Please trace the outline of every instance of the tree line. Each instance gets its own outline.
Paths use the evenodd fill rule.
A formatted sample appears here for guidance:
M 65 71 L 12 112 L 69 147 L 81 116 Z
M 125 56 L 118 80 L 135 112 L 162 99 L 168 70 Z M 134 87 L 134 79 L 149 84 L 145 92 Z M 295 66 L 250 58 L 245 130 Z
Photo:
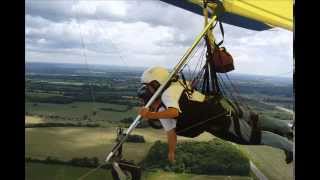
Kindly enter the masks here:
M 91 123 L 85 123 L 87 124 L 81 123 L 37 123 L 33 124 L 25 124 L 25 128 L 33 128 L 50 127 L 100 127 L 100 125 L 99 124 Z
M 32 158 L 30 157 L 25 158 L 25 162 L 40 163 L 47 164 L 51 164 L 68 165 L 72 166 L 83 167 L 94 168 L 99 166 L 100 165 L 99 161 L 97 157 L 91 157 L 93 158 L 85 157 L 80 158 L 78 157 L 72 158 L 71 160 L 65 161 L 59 159 L 54 157 L 48 156 L 47 158 L 43 159 Z M 102 167 L 103 168 L 109 169 L 111 166 L 112 165 L 107 164 Z
M 160 141 L 155 142 L 153 146 L 150 149 L 146 157 L 141 164 L 145 169 L 152 170 L 161 169 L 165 171 L 180 173 L 206 174 L 211 175 L 233 175 L 248 176 L 250 172 L 250 165 L 248 157 L 239 150 L 229 143 L 216 138 L 208 142 L 198 142 L 194 141 L 178 143 L 176 151 L 176 162 L 173 164 L 169 163 L 167 159 L 168 149 L 168 144 Z

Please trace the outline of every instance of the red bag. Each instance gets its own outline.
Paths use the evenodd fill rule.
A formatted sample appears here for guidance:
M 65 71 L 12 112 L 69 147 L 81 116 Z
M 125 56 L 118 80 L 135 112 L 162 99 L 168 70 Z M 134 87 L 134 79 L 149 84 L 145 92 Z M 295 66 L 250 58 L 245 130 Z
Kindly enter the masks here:
M 216 72 L 220 73 L 224 73 L 229 72 L 233 70 L 234 70 L 234 65 L 232 56 L 228 53 L 224 47 L 220 48 L 221 47 L 216 46 L 212 59 Z
M 216 72 L 219 73 L 225 73 L 234 70 L 234 65 L 232 56 L 228 53 L 224 47 L 218 47 L 223 43 L 224 39 L 224 30 L 221 21 L 219 21 L 219 24 L 221 32 L 223 38 L 221 42 L 217 43 L 219 44 L 214 43 L 215 47 L 213 54 L 212 61 L 213 64 Z

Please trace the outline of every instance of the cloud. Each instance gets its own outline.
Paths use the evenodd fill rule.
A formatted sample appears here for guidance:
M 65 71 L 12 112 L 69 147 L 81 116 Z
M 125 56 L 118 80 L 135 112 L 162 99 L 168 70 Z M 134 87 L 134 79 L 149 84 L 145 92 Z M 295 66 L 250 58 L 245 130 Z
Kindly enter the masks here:
M 56 1 L 36 0 L 27 0 L 26 5 L 26 61 L 64 62 L 75 63 L 83 59 L 83 53 L 87 56 L 88 63 L 97 64 L 110 64 L 138 66 L 162 65 L 168 67 L 173 67 L 190 46 L 203 27 L 203 17 L 160 1 L 84 1 L 60 0 Z M 293 69 L 292 56 L 292 33 L 281 29 L 258 32 L 224 24 L 225 34 L 224 44 L 235 59 L 236 71 L 242 73 L 271 75 Z M 214 31 L 218 41 L 222 38 L 218 25 Z

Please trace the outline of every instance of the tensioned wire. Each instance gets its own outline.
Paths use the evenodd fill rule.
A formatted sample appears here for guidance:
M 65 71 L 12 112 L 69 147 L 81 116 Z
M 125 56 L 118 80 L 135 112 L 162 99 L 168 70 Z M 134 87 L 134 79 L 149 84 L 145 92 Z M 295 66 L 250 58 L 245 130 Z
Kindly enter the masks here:
M 80 39 L 81 39 L 82 55 L 84 59 L 86 67 L 88 72 L 88 76 L 92 75 L 93 74 L 89 66 L 88 61 L 87 55 L 86 52 L 86 47 L 82 32 L 81 25 L 82 24 L 78 23 L 79 16 L 77 12 L 75 13 L 76 17 L 76 23 L 77 23 L 79 27 Z M 99 169 L 107 163 L 103 163 L 96 167 L 96 168 L 89 171 L 78 178 L 79 179 L 83 179 L 85 178 L 94 172 Z M 89 79 L 87 80 L 89 85 L 91 97 L 93 102 L 93 107 L 94 105 L 93 111 L 95 111 L 97 110 L 95 102 L 95 98 L 93 93 L 93 89 L 90 80 Z M 92 78 L 95 76 L 93 75 L 91 78 Z M 75 0 L 74 3 L 75 4 L 76 4 Z
M 195 55 L 199 48 L 199 47 L 198 45 L 198 49 L 195 51 L 193 53 L 189 58 L 187 63 L 186 64 L 182 69 L 184 69 L 187 64 L 188 66 L 188 64 L 193 57 Z M 81 41 L 83 49 L 85 49 L 86 48 L 83 40 L 82 35 L 81 36 Z M 116 50 L 120 52 L 116 46 L 114 44 L 110 38 L 111 43 L 114 47 Z M 126 63 L 120 53 L 119 54 L 120 58 L 124 63 L 125 65 Z M 88 68 L 87 60 L 85 52 L 83 54 L 85 57 L 86 63 Z M 79 23 L 80 31 L 81 34 L 81 28 Z M 196 71 L 196 69 L 198 65 L 198 63 L 195 69 Z M 92 91 L 92 88 L 90 85 L 91 89 Z M 95 16 L 97 17 L 96 13 Z M 99 21 L 98 24 L 100 24 Z M 94 96 L 93 99 L 94 101 Z M 99 29 L 101 29 L 100 27 Z M 188 67 L 189 69 L 189 66 Z M 192 74 L 193 76 L 193 73 Z M 92 94 L 93 96 L 93 93 Z
M 194 76 L 198 69 L 199 64 L 201 64 L 199 70 L 201 67 L 203 58 L 205 51 L 206 47 L 205 49 L 205 44 L 204 42 L 206 41 L 202 40 L 201 43 L 199 43 L 197 48 L 195 52 L 193 54 L 188 61 L 185 66 L 189 67 L 188 68 L 188 71 L 190 75 L 190 79 L 194 79 Z M 191 74 L 191 72 L 189 63 L 190 63 L 195 60 L 194 56 L 195 57 L 197 53 L 200 48 L 202 48 L 202 50 L 199 54 L 198 52 L 198 57 L 196 65 L 193 70 Z
M 86 52 L 86 47 L 85 42 L 83 38 L 81 27 L 80 23 L 77 22 L 77 23 L 79 27 L 80 34 L 81 40 L 82 51 L 82 55 L 84 58 L 85 64 L 89 73 L 89 74 L 93 74 L 92 73 L 89 67 L 88 60 Z M 86 177 L 90 174 L 97 170 L 107 163 L 103 163 L 105 164 L 102 164 L 96 168 L 92 170 L 91 170 L 87 173 L 80 177 L 79 179 L 82 179 Z M 90 92 L 93 103 L 95 103 L 95 97 L 93 93 L 93 90 L 92 85 L 89 81 Z M 189 60 L 187 64 L 188 64 L 193 57 L 196 53 L 198 51 L 199 47 L 198 48 L 192 55 Z M 120 53 L 119 54 L 120 58 L 126 65 L 126 63 Z M 111 43 L 115 48 L 118 52 L 119 51 L 114 44 L 110 38 Z M 77 13 L 77 17 L 78 19 L 78 15 Z M 99 29 L 101 29 L 100 27 Z
M 204 45 L 205 47 L 204 41 L 200 42 L 203 44 L 199 44 L 198 47 L 192 56 L 192 58 L 191 56 L 189 60 L 185 65 L 187 68 L 188 66 L 188 72 L 190 77 L 189 77 L 191 81 L 196 78 L 193 76 L 196 75 L 197 69 L 198 71 L 199 64 L 202 64 L 202 60 L 205 50 Z M 192 67 L 188 64 L 194 61 L 196 59 L 197 61 L 196 66 L 193 67 L 193 71 L 191 73 L 191 69 Z M 197 53 L 200 48 L 202 48 L 202 51 L 197 55 L 198 57 L 197 59 L 195 58 Z M 201 67 L 200 65 L 200 67 L 199 70 Z
M 83 35 L 80 23 L 78 23 L 79 15 L 76 11 L 75 13 L 76 17 L 76 21 L 75 21 L 79 27 L 80 39 L 82 50 L 82 54 L 81 54 L 83 57 L 87 71 L 88 71 L 88 76 L 93 75 L 92 71 L 91 70 L 88 63 L 88 58 L 86 52 L 86 47 L 85 42 L 83 38 Z M 97 109 L 95 103 L 95 97 L 93 93 L 92 83 L 91 83 L 89 79 L 88 78 L 87 82 L 89 86 L 91 98 L 93 103 L 93 107 L 94 105 L 93 111 L 96 111 Z M 91 76 L 93 77 L 95 76 Z M 88 117 L 90 117 L 89 115 Z
M 85 51 L 86 49 L 85 42 L 84 42 L 81 30 L 81 24 L 76 21 L 79 26 L 79 28 L 81 39 L 81 43 L 83 51 L 83 55 L 87 66 L 88 71 L 91 73 L 89 66 L 87 62 L 87 57 Z M 81 180 L 87 177 L 91 174 L 98 170 L 99 169 L 103 166 L 109 163 L 105 162 L 104 162 L 97 167 L 91 170 L 90 170 L 86 173 L 79 177 L 78 180 Z M 119 50 L 113 41 L 112 41 L 110 37 L 109 39 L 114 49 L 118 52 L 117 54 L 119 55 L 120 59 L 125 66 L 129 66 L 128 65 L 125 60 L 122 56 Z M 97 21 L 98 28 L 102 34 L 105 34 L 101 27 L 103 26 L 99 23 L 101 22 L 97 20 L 96 23 Z M 91 94 L 93 95 L 93 90 L 91 85 L 90 84 L 90 89 L 92 93 Z M 100 19 L 95 12 L 94 14 L 96 18 L 96 19 Z M 76 17 L 78 20 L 78 15 L 76 12 Z M 94 96 L 91 97 L 93 97 L 93 101 L 94 100 Z M 102 52 L 104 51 L 99 51 Z M 100 136 L 101 137 L 102 133 Z M 103 139 L 102 137 L 101 139 Z
M 79 179 L 83 179 L 85 178 L 99 169 L 106 164 L 107 164 L 109 163 L 105 162 L 103 163 L 94 169 L 91 170 L 84 174 L 77 179 L 81 180 Z M 110 37 L 109 39 L 110 41 L 112 46 L 113 46 L 116 51 L 118 51 L 119 56 L 123 64 L 125 64 L 127 67 L 128 65 L 123 57 L 122 57 L 120 52 L 116 45 L 115 45 L 111 39 Z M 85 47 L 83 39 L 82 34 L 80 34 L 81 38 L 82 48 L 84 49 L 87 47 Z M 99 26 L 102 26 L 99 21 L 97 21 L 98 23 L 98 28 L 102 33 L 103 35 L 104 33 L 104 31 L 100 29 L 102 28 Z M 95 15 L 96 19 L 99 19 L 101 18 L 98 18 L 97 14 L 95 12 Z M 81 28 L 78 29 L 80 29 L 80 33 L 81 33 Z M 79 23 L 79 27 L 81 27 L 80 25 Z
M 223 96 L 227 96 L 230 97 L 226 92 L 225 88 L 221 82 L 220 82 L 219 78 L 220 78 L 219 75 L 220 74 L 216 75 L 219 76 L 217 77 L 218 81 L 217 80 L 218 86 L 219 86 Z
M 231 86 L 230 88 L 232 88 L 237 95 L 235 96 L 238 97 L 239 102 L 250 111 L 251 109 L 247 104 L 242 101 L 244 101 L 243 97 L 242 97 L 239 89 L 238 86 L 233 83 L 231 79 L 227 73 L 225 73 L 225 76 L 229 82 Z M 273 76 L 276 76 L 288 74 L 293 72 L 292 71 L 288 71 L 290 72 L 280 73 Z M 270 78 L 266 77 L 262 77 L 264 78 L 259 78 L 255 80 L 257 81 L 266 80 Z M 219 78 L 222 80 L 223 82 L 223 78 Z M 231 94 L 233 94 L 232 92 L 231 90 Z
M 100 165 L 96 168 L 89 171 L 77 179 L 80 179 L 78 180 L 86 178 L 88 176 L 99 169 L 106 164 L 107 164 L 106 162 Z M 192 52 L 191 56 L 189 56 L 189 57 L 186 64 L 188 64 L 190 61 L 195 55 L 201 46 L 202 45 L 198 45 L 197 49 L 196 50 Z M 84 42 L 82 39 L 83 46 L 81 47 L 86 48 L 84 45 Z M 125 63 L 125 62 L 122 56 L 120 56 L 124 63 Z M 184 68 L 187 66 L 185 65 L 183 68 Z M 99 25 L 99 22 L 98 23 Z M 80 27 L 80 24 L 79 25 Z M 115 45 L 114 46 L 115 48 Z
M 224 85 L 226 89 L 229 93 L 230 97 L 236 102 L 238 102 L 245 108 L 249 111 L 251 111 L 251 108 L 245 103 L 244 102 L 241 95 L 240 96 L 240 91 L 237 91 L 236 87 L 232 82 L 230 78 L 228 78 L 229 83 L 230 85 L 228 89 L 228 87 L 221 76 L 219 75 L 218 75 L 221 81 Z M 236 92 L 236 94 L 235 96 L 233 92 Z M 227 73 L 225 73 L 225 76 L 227 76 Z M 233 91 L 232 89 L 233 87 Z
M 195 58 L 192 58 L 196 56 L 195 55 L 198 51 L 203 45 L 202 45 L 204 42 L 203 38 L 202 41 L 198 44 L 196 49 L 193 51 L 191 53 L 186 62 L 179 72 L 180 73 L 186 68 L 184 67 L 188 67 L 189 72 L 191 75 L 190 69 L 188 63 L 189 63 Z M 188 84 L 184 84 L 185 83 L 187 82 L 185 82 L 182 84 L 181 84 L 185 89 L 189 90 L 191 89 L 192 91 L 193 87 L 192 89 L 192 85 L 191 83 L 189 88 Z M 198 59 L 198 64 L 199 62 L 199 58 L 201 58 L 201 53 Z M 193 79 L 193 77 L 189 77 L 192 79 Z
M 203 78 L 204 67 L 202 67 L 203 63 L 205 60 L 204 61 L 204 56 L 206 53 L 206 47 L 205 49 L 206 44 L 204 42 L 202 54 L 201 53 L 200 57 L 198 61 L 198 63 L 194 71 L 192 74 L 192 78 L 193 78 L 192 82 L 192 86 L 195 87 L 197 87 L 198 83 L 200 83 L 201 79 L 203 80 L 202 76 Z M 200 64 L 200 66 L 198 66 L 199 62 Z M 197 75 L 196 76 L 196 77 L 193 76 Z M 199 68 L 199 70 L 197 69 Z M 197 71 L 198 70 L 198 73 Z
M 122 55 L 121 51 L 119 49 L 116 45 L 111 38 L 111 36 L 108 31 L 104 31 L 104 30 L 103 26 L 99 20 L 101 19 L 103 19 L 99 17 L 97 13 L 94 13 L 94 15 L 97 20 L 98 28 L 102 34 L 106 34 L 105 33 L 110 37 L 108 38 L 110 41 L 110 43 L 117 52 L 117 55 L 118 53 L 120 59 L 125 66 L 128 66 L 128 64 L 125 59 Z M 102 44 L 104 42 L 103 40 Z M 103 52 L 102 50 L 101 52 Z
M 201 42 L 198 44 L 195 50 L 191 52 L 190 56 L 188 57 L 186 62 L 183 67 L 179 70 L 179 73 L 181 73 L 185 68 L 186 67 L 190 68 L 188 64 L 193 60 L 199 49 L 202 47 L 204 48 L 205 44 L 204 38 L 202 38 Z M 204 50 L 203 48 L 202 54 L 201 52 L 198 59 L 198 64 L 199 62 L 199 60 L 200 62 L 202 57 L 203 59 L 203 54 Z M 184 88 L 189 89 L 189 88 L 193 89 L 192 84 L 189 84 L 192 86 L 188 87 L 188 85 L 184 85 Z M 191 77 L 189 78 L 192 80 L 191 83 L 193 82 L 194 76 L 193 78 L 193 73 L 197 70 L 195 69 L 194 68 L 194 72 L 193 72 Z M 188 69 L 190 74 L 191 74 L 190 69 Z M 197 69 L 197 66 L 196 67 Z
M 240 91 L 236 85 L 234 85 L 234 84 L 230 78 L 229 77 L 227 73 L 225 73 L 225 75 L 229 81 L 232 88 L 233 88 L 234 92 L 236 92 L 238 99 L 239 97 L 240 103 L 242 103 L 250 112 L 251 110 L 251 109 L 247 104 L 243 102 L 243 99 L 241 95 L 240 96 Z
M 200 70 L 202 66 L 203 60 L 204 55 L 206 51 L 205 52 L 205 48 L 203 48 L 199 58 L 198 63 L 197 63 L 195 68 L 194 69 L 194 70 L 191 75 L 191 78 L 195 79 L 196 78 L 192 78 L 195 76 L 198 69 L 199 68 L 198 74 L 199 72 L 200 74 Z M 202 45 L 205 46 L 205 45 L 206 44 Z
M 198 60 L 198 62 L 191 76 L 192 82 L 192 86 L 195 82 L 196 83 L 195 88 L 198 82 L 199 84 L 199 78 L 201 81 L 202 77 L 201 79 L 203 72 L 204 69 L 202 68 L 202 64 L 204 60 L 203 60 L 204 58 L 203 57 L 206 51 L 205 50 L 207 49 L 206 46 L 205 36 L 204 36 L 201 43 L 203 44 L 199 45 L 198 44 L 198 48 L 202 46 L 203 46 L 203 49 Z M 216 21 L 214 25 L 210 28 L 210 31 L 212 31 L 216 25 L 218 21 Z M 197 74 L 196 73 L 198 69 L 198 65 L 200 61 L 200 63 L 199 70 Z M 189 67 L 188 62 L 189 64 L 190 60 L 185 64 Z M 193 76 L 198 75 L 195 77 Z M 191 59 L 193 57 L 192 55 Z
M 193 51 L 191 53 L 183 67 L 179 70 L 179 73 L 182 72 L 187 65 L 195 55 L 198 51 L 202 45 L 203 43 L 204 45 L 204 41 L 203 38 L 199 44 L 198 44 L 196 49 Z

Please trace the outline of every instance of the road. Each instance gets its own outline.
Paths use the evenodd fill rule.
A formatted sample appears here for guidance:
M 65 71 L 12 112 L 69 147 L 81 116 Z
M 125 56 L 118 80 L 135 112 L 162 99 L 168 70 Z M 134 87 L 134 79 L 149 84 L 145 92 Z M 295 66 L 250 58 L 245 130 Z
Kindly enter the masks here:
M 252 171 L 259 180 L 268 180 L 268 178 L 256 167 L 252 161 L 250 161 L 250 167 Z
M 250 168 L 251 170 L 259 180 L 268 180 L 268 178 L 256 167 L 254 163 L 250 160 Z M 232 142 L 229 142 L 236 147 L 237 149 L 238 147 L 236 146 L 238 145 Z
M 287 112 L 293 115 L 294 115 L 294 112 L 291 110 L 280 106 L 276 106 L 277 109 Z

